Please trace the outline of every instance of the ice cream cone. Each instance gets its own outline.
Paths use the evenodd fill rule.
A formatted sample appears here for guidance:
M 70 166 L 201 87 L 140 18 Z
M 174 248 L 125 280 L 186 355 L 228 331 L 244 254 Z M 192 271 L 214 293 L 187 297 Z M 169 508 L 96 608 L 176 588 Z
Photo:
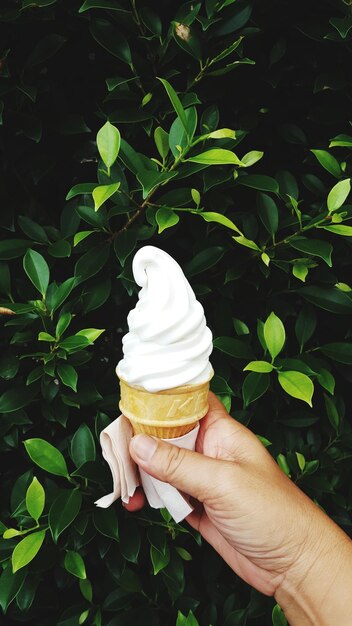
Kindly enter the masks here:
M 208 410 L 209 380 L 203 383 L 195 385 L 185 385 L 152 393 L 147 391 L 143 387 L 132 386 L 120 378 L 120 400 L 119 407 L 122 412 L 131 422 L 134 434 L 143 433 L 165 439 L 180 437 L 193 429 L 201 418 L 205 416 Z

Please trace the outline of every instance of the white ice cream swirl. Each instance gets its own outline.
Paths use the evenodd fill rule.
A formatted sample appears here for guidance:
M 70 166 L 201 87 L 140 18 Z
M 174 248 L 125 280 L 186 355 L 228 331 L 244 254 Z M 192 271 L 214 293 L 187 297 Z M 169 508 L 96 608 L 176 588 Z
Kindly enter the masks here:
M 183 385 L 206 382 L 212 376 L 212 368 L 209 362 L 209 356 L 212 350 L 212 333 L 206 325 L 203 307 L 196 299 L 194 293 L 177 262 L 167 253 L 153 246 L 145 246 L 136 253 L 133 262 L 133 272 L 136 283 L 142 287 L 139 293 L 139 298 L 135 308 L 131 310 L 127 318 L 129 331 L 123 338 L 123 349 L 124 357 L 118 364 L 116 369 L 117 375 L 131 385 L 140 386 L 151 392 L 155 392 Z

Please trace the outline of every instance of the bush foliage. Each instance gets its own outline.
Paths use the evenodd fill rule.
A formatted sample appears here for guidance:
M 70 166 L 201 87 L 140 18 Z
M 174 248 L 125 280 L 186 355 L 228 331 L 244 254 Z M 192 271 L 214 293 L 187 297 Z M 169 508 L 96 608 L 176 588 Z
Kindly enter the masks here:
M 0 8 L 1 47 L 0 54 L 1 183 L 0 300 L 3 333 L 0 361 L 0 412 L 2 492 L 0 518 L 0 602 L 7 624 L 120 626 L 143 623 L 152 626 L 241 626 L 286 623 L 279 607 L 241 582 L 187 524 L 175 525 L 166 511 L 146 509 L 132 516 L 117 504 L 105 510 L 94 507 L 94 500 L 110 490 L 111 478 L 98 443 L 99 433 L 117 415 L 118 391 L 114 368 L 121 355 L 121 339 L 126 330 L 126 316 L 137 298 L 130 264 L 135 250 L 148 243 L 162 247 L 180 262 L 206 312 L 214 337 L 212 386 L 230 412 L 259 435 L 282 469 L 347 531 L 351 526 L 352 495 L 348 473 L 352 452 L 352 433 L 346 405 L 352 374 L 351 204 L 350 57 L 352 26 L 351 0 L 302 3 L 238 0 L 205 0 L 185 3 L 100 0 L 6 0 Z

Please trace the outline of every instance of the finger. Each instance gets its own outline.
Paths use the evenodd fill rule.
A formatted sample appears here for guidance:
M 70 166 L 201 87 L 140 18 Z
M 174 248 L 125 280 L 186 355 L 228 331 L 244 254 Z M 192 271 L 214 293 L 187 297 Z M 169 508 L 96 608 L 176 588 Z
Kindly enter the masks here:
M 146 504 L 146 499 L 145 495 L 143 491 L 140 487 L 138 487 L 135 492 L 133 496 L 130 499 L 128 503 L 123 504 L 124 508 L 130 512 L 133 512 L 138 511 L 143 508 Z
M 168 483 L 203 502 L 210 493 L 215 494 L 221 491 L 221 485 L 228 480 L 229 467 L 232 465 L 227 462 L 216 460 L 204 455 L 186 450 L 161 440 L 156 439 L 143 434 L 139 434 L 131 439 L 130 448 L 131 455 L 138 465 L 149 474 L 162 481 Z

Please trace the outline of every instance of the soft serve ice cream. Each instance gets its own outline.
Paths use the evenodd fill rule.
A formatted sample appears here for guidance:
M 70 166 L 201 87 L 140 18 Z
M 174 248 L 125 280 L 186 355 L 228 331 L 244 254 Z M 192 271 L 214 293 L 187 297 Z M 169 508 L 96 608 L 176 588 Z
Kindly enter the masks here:
M 153 246 L 145 246 L 138 251 L 134 257 L 132 269 L 136 282 L 141 288 L 136 306 L 127 317 L 129 331 L 123 338 L 123 358 L 118 364 L 116 370 L 118 377 L 132 386 L 141 387 L 147 391 L 153 393 L 186 385 L 196 385 L 209 381 L 213 372 L 209 360 L 209 356 L 212 350 L 212 334 L 206 324 L 203 307 L 196 299 L 194 292 L 176 261 L 167 253 Z

